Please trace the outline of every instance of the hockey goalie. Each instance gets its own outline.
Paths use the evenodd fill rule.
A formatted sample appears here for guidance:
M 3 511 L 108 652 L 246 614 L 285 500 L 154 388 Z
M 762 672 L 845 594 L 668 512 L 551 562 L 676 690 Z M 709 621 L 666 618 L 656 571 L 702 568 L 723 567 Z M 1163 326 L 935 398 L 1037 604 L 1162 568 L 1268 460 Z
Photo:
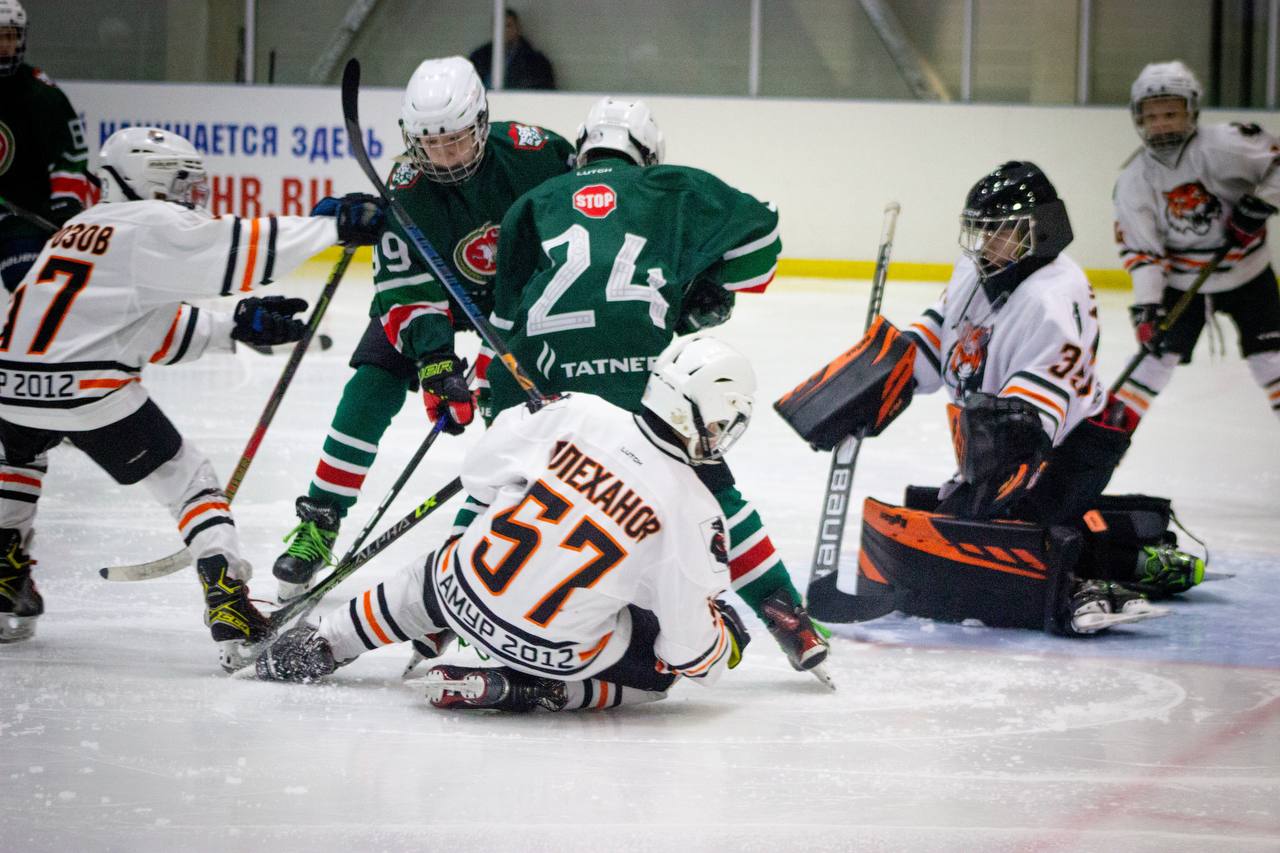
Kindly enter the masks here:
M 945 389 L 958 473 L 939 489 L 909 487 L 903 507 L 868 498 L 864 510 L 854 622 L 896 611 L 950 621 L 977 619 L 990 626 L 1038 628 L 1068 635 L 1092 634 L 1117 624 L 1166 614 L 1149 600 L 1185 591 L 1203 579 L 1204 561 L 1176 550 L 1168 500 L 1137 495 L 1114 497 L 1101 495 L 1130 440 L 1129 431 L 1102 422 L 1108 397 L 1094 375 L 1100 324 L 1092 290 L 1079 266 L 1062 252 L 1073 237 L 1065 206 L 1045 174 L 1031 162 L 1007 162 L 976 183 L 969 193 L 961 216 L 961 258 L 941 299 L 903 332 L 878 317 L 863 340 L 788 393 L 774 407 L 815 448 L 830 449 L 847 435 L 877 436 L 905 409 L 914 394 Z M 815 582 L 834 586 L 835 573 Z

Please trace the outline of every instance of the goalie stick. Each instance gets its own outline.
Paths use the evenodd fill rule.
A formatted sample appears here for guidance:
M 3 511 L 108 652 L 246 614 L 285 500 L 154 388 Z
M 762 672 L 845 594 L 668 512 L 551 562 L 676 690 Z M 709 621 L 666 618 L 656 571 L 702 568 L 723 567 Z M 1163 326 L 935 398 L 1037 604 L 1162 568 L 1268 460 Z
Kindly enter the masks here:
M 344 247 L 342 255 L 333 268 L 310 316 L 302 338 L 296 343 L 224 491 L 229 504 L 233 500 L 247 472 L 295 374 L 302 359 L 355 252 L 355 247 Z M 185 548 L 168 556 L 145 563 L 101 568 L 98 575 L 109 581 L 137 581 L 160 577 L 176 572 L 193 562 L 190 552 Z
M 836 621 L 831 615 L 833 603 L 841 596 L 850 597 L 836 589 L 835 582 L 852 491 L 853 477 L 862 437 L 851 435 L 840 442 L 833 451 L 831 464 L 821 510 L 820 523 L 806 596 L 809 611 L 815 619 Z M 894 200 L 886 205 L 864 330 L 869 329 L 880 311 L 887 275 L 887 271 L 897 220 L 900 213 L 900 204 Z

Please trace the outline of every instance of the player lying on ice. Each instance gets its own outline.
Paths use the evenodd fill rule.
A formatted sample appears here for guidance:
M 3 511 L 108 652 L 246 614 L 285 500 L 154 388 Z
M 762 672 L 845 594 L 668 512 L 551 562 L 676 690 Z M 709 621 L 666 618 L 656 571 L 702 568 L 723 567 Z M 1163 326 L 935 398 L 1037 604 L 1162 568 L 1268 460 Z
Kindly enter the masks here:
M 959 473 L 939 490 L 909 487 L 904 508 L 868 499 L 864 512 L 855 621 L 894 611 L 953 621 L 975 618 L 991 626 L 1032 627 L 1073 635 L 1093 633 L 1111 625 L 1165 614 L 1146 597 L 1182 592 L 1203 579 L 1204 561 L 1174 550 L 1168 501 L 1144 496 L 1105 497 L 1101 494 L 1130 441 L 1127 431 L 1103 423 L 1106 396 L 1093 373 L 1100 332 L 1093 293 L 1080 267 L 1062 252 L 1073 237 L 1065 206 L 1044 173 L 1032 163 L 1007 162 L 976 183 L 969 193 L 960 219 L 963 255 L 940 301 L 902 333 L 879 317 L 863 341 L 780 400 L 777 410 L 807 441 L 827 450 L 848 434 L 878 435 L 910 401 L 913 392 L 946 389 Z
M 244 558 L 227 499 L 207 458 L 184 439 L 140 383 L 143 365 L 188 362 L 210 351 L 232 351 L 236 340 L 261 346 L 299 341 L 306 327 L 294 315 L 308 307 L 304 299 L 246 297 L 227 316 L 196 307 L 181 300 L 247 294 L 335 243 L 368 244 L 380 231 L 383 210 L 369 195 L 326 200 L 317 209 L 334 215 L 262 217 L 213 216 L 205 208 L 209 190 L 202 158 L 186 139 L 161 129 L 139 127 L 119 131 L 106 140 L 100 154 L 103 203 L 73 217 L 51 237 L 9 301 L 6 323 L 0 337 L 0 598 L 0 641 L 30 638 L 44 605 L 31 577 L 29 548 L 49 450 L 66 438 L 122 485 L 141 483 L 171 512 L 192 555 L 205 592 L 206 619 L 226 666 L 237 659 L 242 645 L 262 639 L 267 623 L 249 601 L 247 584 L 252 568 Z
M 297 626 L 280 637 L 257 661 L 256 672 L 263 679 L 309 682 L 324 677 L 367 651 L 413 638 L 419 651 L 432 658 L 459 636 L 500 666 L 485 668 L 437 665 L 426 676 L 428 700 L 439 708 L 559 711 L 611 707 L 661 699 L 680 675 L 710 685 L 738 661 L 749 637 L 732 607 L 718 598 L 729 582 L 725 518 L 693 467 L 719 458 L 745 431 L 751 416 L 756 378 L 747 359 L 714 338 L 693 336 L 678 339 L 663 352 L 644 390 L 642 408 L 636 415 L 586 392 L 569 394 L 534 412 L 523 406 L 503 411 L 464 459 L 461 477 L 468 496 L 482 510 L 436 550 L 311 625 Z

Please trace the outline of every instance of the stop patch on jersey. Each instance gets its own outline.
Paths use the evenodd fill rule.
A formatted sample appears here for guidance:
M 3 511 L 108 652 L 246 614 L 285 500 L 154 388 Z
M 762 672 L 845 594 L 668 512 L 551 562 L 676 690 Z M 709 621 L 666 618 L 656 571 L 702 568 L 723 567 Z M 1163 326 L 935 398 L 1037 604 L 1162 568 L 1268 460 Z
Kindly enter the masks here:
M 586 216 L 595 219 L 603 219 L 615 210 L 617 201 L 616 194 L 612 188 L 605 184 L 593 184 L 581 188 L 573 193 L 572 200 L 574 209 Z

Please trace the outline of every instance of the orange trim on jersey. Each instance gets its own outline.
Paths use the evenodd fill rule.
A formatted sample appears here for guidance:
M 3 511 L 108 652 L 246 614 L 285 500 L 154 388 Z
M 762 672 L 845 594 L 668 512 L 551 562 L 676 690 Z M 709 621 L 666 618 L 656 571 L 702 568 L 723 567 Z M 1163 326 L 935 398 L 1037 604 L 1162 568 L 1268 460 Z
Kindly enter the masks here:
M 447 571 L 451 553 L 462 539 L 460 537 L 454 539 L 447 545 L 438 562 L 440 573 Z
M 922 334 L 935 350 L 940 350 L 940 339 L 930 330 L 918 322 L 910 324 L 909 328 L 918 330 Z
M 10 482 L 37 488 L 42 488 L 42 481 L 38 479 L 16 474 L 0 474 L 0 482 Z
M 889 583 L 886 578 L 882 575 L 866 555 L 864 551 L 860 551 L 858 557 L 858 563 L 861 574 L 871 580 L 880 583 L 888 585 Z
M 229 513 L 230 509 L 228 502 L 221 502 L 216 501 L 200 504 L 191 510 L 177 523 L 180 531 L 195 517 L 209 510 L 217 510 Z
M 955 562 L 1041 580 L 1045 579 L 1045 567 L 1038 562 L 1024 560 L 1023 565 L 1011 565 L 979 557 L 980 549 L 971 543 L 954 543 L 946 539 L 932 523 L 933 514 L 919 510 L 912 510 L 881 503 L 869 497 L 864 503 L 863 524 L 891 540 L 902 543 L 915 550 Z M 997 521 L 992 523 L 1030 527 L 1025 522 Z M 1021 549 L 1014 549 L 1015 555 L 1022 557 Z
M 1040 402 L 1049 407 L 1059 415 L 1060 419 L 1060 423 L 1065 423 L 1066 417 L 1066 412 L 1055 402 L 1051 399 L 1043 395 L 1020 386 L 1007 386 L 1001 391 L 1001 396 L 1008 394 L 1018 394 Z
M 363 607 L 367 623 L 381 642 L 389 645 L 392 641 L 384 632 L 380 626 L 373 612 L 371 590 L 366 590 L 363 594 Z
M 1269 395 L 1269 399 L 1273 401 L 1280 400 L 1280 390 L 1276 390 L 1278 391 L 1273 392 Z
M 117 389 L 133 382 L 140 382 L 139 376 L 125 379 L 87 379 L 79 381 L 78 386 L 81 390 L 106 389 Z
M 1115 396 L 1129 403 L 1131 403 L 1143 413 L 1149 408 L 1149 402 L 1145 399 L 1137 394 L 1123 388 L 1115 392 Z
M 160 361 L 167 355 L 173 341 L 183 309 L 179 308 L 160 348 L 150 357 L 149 362 L 154 363 Z
M 613 633 L 614 632 L 610 631 L 604 635 L 592 648 L 579 653 L 579 659 L 585 661 L 592 658 L 601 652 L 607 644 Z
M 717 642 L 712 652 L 703 663 L 690 669 L 672 670 L 686 676 L 695 676 L 700 673 L 711 668 L 723 655 L 727 642 L 728 632 L 721 619 L 718 624 L 720 634 Z
M 250 226 L 249 247 L 244 274 L 240 290 L 245 293 L 252 289 L 252 280 L 257 258 L 261 222 L 260 218 L 252 218 Z

